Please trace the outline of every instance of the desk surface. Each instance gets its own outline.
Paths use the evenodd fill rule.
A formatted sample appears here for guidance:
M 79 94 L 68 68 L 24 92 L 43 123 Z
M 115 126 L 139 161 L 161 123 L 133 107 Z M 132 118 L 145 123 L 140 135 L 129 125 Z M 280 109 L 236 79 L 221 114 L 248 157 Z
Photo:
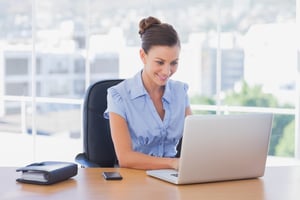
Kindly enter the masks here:
M 300 199 L 300 166 L 286 166 L 282 167 L 267 167 L 263 177 L 256 179 L 210 183 L 178 186 L 149 177 L 145 173 L 145 171 L 119 168 L 79 168 L 78 175 L 68 180 L 49 186 L 43 186 L 17 183 L 15 179 L 21 175 L 14 170 L 17 168 L 4 167 L 0 167 L 0 200 L 13 199 L 31 200 L 38 199 L 50 199 L 54 200 L 71 199 L 86 199 L 90 200 L 95 199 L 140 199 L 144 200 L 149 199 L 154 200 L 163 199 L 207 199 L 212 200 L 216 199 L 245 200 L 258 200 L 262 199 L 275 200 L 279 199 L 282 200 Z M 107 181 L 103 179 L 101 173 L 103 171 L 119 171 L 123 177 L 123 181 Z

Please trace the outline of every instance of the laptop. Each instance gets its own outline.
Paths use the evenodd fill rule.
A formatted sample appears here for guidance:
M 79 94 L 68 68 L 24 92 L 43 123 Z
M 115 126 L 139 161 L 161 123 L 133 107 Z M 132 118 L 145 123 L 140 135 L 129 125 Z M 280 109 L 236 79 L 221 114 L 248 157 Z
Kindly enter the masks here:
M 185 120 L 180 159 L 179 160 L 179 171 L 170 169 L 146 170 L 147 175 L 175 184 L 188 184 L 210 182 L 233 180 L 256 178 L 260 177 L 264 175 L 266 161 L 268 153 L 269 144 L 272 126 L 273 114 L 265 113 L 257 113 L 253 114 L 241 114 L 219 115 L 191 115 L 186 117 Z

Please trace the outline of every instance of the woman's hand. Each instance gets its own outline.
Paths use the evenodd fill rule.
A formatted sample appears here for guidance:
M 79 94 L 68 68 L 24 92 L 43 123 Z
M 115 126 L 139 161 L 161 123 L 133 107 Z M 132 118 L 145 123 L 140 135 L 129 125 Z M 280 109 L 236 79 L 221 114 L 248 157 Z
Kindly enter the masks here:
M 180 169 L 179 168 L 179 158 L 172 158 L 171 157 L 172 161 L 171 167 L 176 170 Z

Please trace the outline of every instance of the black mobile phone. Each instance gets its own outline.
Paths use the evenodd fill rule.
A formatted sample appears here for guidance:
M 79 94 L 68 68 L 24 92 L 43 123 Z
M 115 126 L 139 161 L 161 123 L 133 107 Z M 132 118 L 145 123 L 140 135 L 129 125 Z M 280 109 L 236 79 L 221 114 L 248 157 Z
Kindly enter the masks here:
M 105 179 L 108 180 L 122 180 L 122 177 L 120 173 L 118 172 L 103 172 L 102 174 Z

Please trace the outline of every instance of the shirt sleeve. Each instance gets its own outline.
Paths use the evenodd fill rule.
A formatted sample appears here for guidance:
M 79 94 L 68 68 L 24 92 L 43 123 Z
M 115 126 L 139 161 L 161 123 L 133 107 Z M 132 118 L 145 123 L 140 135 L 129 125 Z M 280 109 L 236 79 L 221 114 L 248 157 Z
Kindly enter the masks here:
M 107 120 L 109 117 L 109 112 L 113 112 L 119 115 L 124 118 L 125 118 L 125 109 L 123 99 L 119 92 L 113 87 L 111 88 L 109 88 L 107 92 L 107 108 L 104 113 L 104 116 Z

